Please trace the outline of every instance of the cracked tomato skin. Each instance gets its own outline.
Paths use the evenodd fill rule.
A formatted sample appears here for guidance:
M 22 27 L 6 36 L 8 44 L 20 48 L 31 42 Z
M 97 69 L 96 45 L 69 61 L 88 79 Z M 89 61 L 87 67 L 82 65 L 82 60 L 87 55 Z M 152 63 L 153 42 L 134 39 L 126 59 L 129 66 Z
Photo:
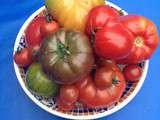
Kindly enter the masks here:
M 95 37 L 94 46 L 96 54 L 100 57 L 102 57 L 106 59 L 111 59 L 116 60 L 121 59 L 129 55 L 130 52 L 133 45 L 133 36 L 130 31 L 123 26 L 117 19 L 110 19 L 104 27 L 96 32 Z
M 111 6 L 105 5 L 101 5 L 103 6 L 98 6 L 94 8 L 89 12 L 87 21 L 86 26 L 86 31 L 85 29 L 87 36 L 88 34 L 89 38 L 91 37 L 92 33 L 96 32 L 97 29 L 101 29 L 106 23 L 110 18 L 114 18 L 119 17 L 119 13 L 116 9 L 109 7 Z
M 61 29 L 54 33 L 45 39 L 41 46 L 40 51 L 40 61 L 45 72 L 57 82 L 57 83 L 62 84 L 71 84 L 86 77 L 91 70 L 94 63 L 94 59 L 92 49 L 88 39 L 87 36 L 80 32 L 72 31 L 70 31 Z
M 122 73 L 120 71 L 118 67 L 114 67 L 113 69 L 115 73 L 116 77 L 118 80 L 118 82 L 116 84 L 114 83 L 110 86 L 102 89 L 97 87 L 96 86 L 94 81 L 91 76 L 89 76 L 82 81 L 79 82 L 75 84 L 79 90 L 79 101 L 80 101 L 84 104 L 91 108 L 95 108 L 104 107 L 108 106 L 116 102 L 118 102 L 124 91 L 126 86 L 126 83 Z
M 150 58 L 153 53 L 158 46 L 158 34 L 157 29 L 153 22 L 152 22 L 146 18 L 138 15 L 126 15 L 128 16 L 123 16 L 119 17 L 119 21 L 133 34 L 134 38 L 134 43 L 132 47 L 131 52 L 126 58 L 119 60 L 118 59 L 118 63 L 129 64 L 134 64 L 139 63 Z

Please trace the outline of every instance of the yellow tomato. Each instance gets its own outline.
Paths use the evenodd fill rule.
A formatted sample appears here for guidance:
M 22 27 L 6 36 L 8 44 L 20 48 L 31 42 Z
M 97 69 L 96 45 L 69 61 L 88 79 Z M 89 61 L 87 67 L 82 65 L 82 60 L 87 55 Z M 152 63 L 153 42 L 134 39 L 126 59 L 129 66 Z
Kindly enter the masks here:
M 45 0 L 45 3 L 48 11 L 59 23 L 61 25 L 65 28 L 71 30 L 77 30 L 83 32 L 84 32 L 85 27 L 86 19 L 88 13 L 92 8 L 96 6 L 103 5 L 105 4 L 105 1 L 103 0 Z

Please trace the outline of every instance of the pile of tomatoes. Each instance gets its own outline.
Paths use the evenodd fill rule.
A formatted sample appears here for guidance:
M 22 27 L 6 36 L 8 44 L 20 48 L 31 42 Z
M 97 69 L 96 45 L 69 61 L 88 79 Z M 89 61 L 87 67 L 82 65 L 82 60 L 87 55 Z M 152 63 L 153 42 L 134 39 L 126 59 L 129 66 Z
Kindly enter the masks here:
M 46 78 L 50 79 L 58 86 L 56 89 L 56 94 L 46 97 L 48 98 L 52 97 L 56 97 L 59 108 L 63 110 L 71 110 L 75 108 L 78 101 L 86 107 L 93 108 L 106 107 L 114 103 L 119 101 L 126 87 L 126 82 L 138 82 L 142 74 L 142 69 L 137 65 L 140 63 L 150 58 L 153 53 L 158 46 L 158 35 L 156 27 L 153 22 L 152 22 L 146 18 L 139 15 L 135 15 L 131 14 L 127 15 L 123 15 L 117 10 L 107 5 L 101 5 L 95 7 L 90 10 L 86 18 L 85 28 L 85 32 L 78 32 L 74 30 L 69 30 L 62 25 L 61 21 L 57 20 L 54 15 L 49 15 L 49 14 L 37 16 L 29 25 L 25 32 L 26 37 L 26 41 L 27 47 L 17 51 L 14 56 L 14 60 L 19 67 L 23 67 L 27 68 L 31 66 L 36 63 L 39 63 L 42 67 L 42 71 Z M 66 49 L 64 44 L 60 44 L 60 52 L 65 53 L 61 56 L 62 64 L 58 69 L 53 66 L 53 62 L 55 58 L 54 54 L 48 53 L 44 50 L 49 50 L 54 42 L 54 39 L 62 39 L 67 41 L 69 39 L 73 40 L 74 48 L 73 52 L 75 52 L 74 50 L 82 51 L 82 55 L 78 54 L 73 60 L 71 64 L 74 64 L 73 70 L 74 74 L 70 74 L 67 64 L 65 64 L 66 57 L 70 57 L 72 53 L 68 47 Z M 30 84 L 30 88 L 34 93 L 39 92 L 36 88 L 43 87 L 42 85 L 34 87 Z M 120 70 L 118 64 L 123 64 L 125 69 Z M 68 77 L 64 83 L 64 75 Z M 63 80 L 57 75 L 62 75 Z M 71 82 L 68 78 L 72 79 L 76 79 Z M 74 42 L 73 38 L 78 41 L 79 42 Z M 82 77 L 75 77 L 75 74 Z M 48 44 L 44 41 L 51 42 L 52 42 Z M 85 72 L 85 75 L 79 74 Z M 79 62 L 75 61 L 79 58 Z M 75 68 L 82 68 L 81 70 Z M 83 53 L 87 53 L 88 57 L 87 55 Z M 36 84 L 36 81 L 33 82 Z M 32 78 L 34 77 L 30 75 Z

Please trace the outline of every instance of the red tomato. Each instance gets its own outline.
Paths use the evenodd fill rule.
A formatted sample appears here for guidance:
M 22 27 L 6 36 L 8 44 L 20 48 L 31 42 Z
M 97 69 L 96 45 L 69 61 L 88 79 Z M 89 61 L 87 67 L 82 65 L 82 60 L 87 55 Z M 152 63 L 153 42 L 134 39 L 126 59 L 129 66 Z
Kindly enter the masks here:
M 59 26 L 58 25 L 55 21 L 50 20 L 50 21 L 45 18 L 47 17 L 43 16 L 38 16 L 40 17 L 35 18 L 29 25 L 26 31 L 26 39 L 28 46 L 32 46 L 30 47 L 40 45 L 45 37 L 46 37 L 50 34 L 58 30 Z
M 40 29 L 40 26 L 46 22 L 45 17 L 41 17 L 43 16 L 39 17 L 35 18 L 36 19 L 32 21 L 27 28 L 26 33 L 26 41 L 29 47 L 30 46 L 40 45 L 43 39 Z
M 73 104 L 66 104 L 63 102 L 62 101 L 62 100 L 58 98 L 57 100 L 57 104 L 59 109 L 65 111 L 69 111 L 75 108 L 75 105 Z
M 52 20 L 53 19 L 49 17 L 51 16 L 49 16 L 47 14 L 45 23 L 41 25 L 41 32 L 44 38 L 45 37 L 46 37 L 52 33 L 56 32 L 59 28 L 59 27 L 58 23 Z
M 87 106 L 91 108 L 104 107 L 112 104 L 118 101 L 120 98 L 122 94 L 125 89 L 126 85 L 125 80 L 123 76 L 118 67 L 114 67 L 115 76 L 116 76 L 114 80 L 112 82 L 111 86 L 107 87 L 103 89 L 96 87 L 95 83 L 91 76 L 88 76 L 87 78 L 80 82 L 76 83 L 76 85 L 79 90 L 79 99 L 82 103 L 87 105 Z
M 101 29 L 106 23 L 110 18 L 115 18 L 119 16 L 119 12 L 113 8 L 110 8 L 112 7 L 105 5 L 101 5 L 103 6 L 98 6 L 94 8 L 90 11 L 88 15 L 88 19 L 86 25 L 86 33 L 90 38 L 91 36 L 91 34 L 95 32 L 97 29 Z
M 73 85 L 64 85 L 66 86 L 62 86 L 60 89 L 60 98 L 65 104 L 69 104 L 67 103 L 71 104 L 75 103 L 77 101 L 79 94 L 79 92 L 77 88 Z
M 98 67 L 102 67 L 113 68 L 116 66 L 116 62 L 113 60 L 108 60 L 101 58 L 99 58 L 99 60 L 98 58 L 96 62 L 98 63 L 96 63 Z
M 130 52 L 133 45 L 133 36 L 120 22 L 115 19 L 111 19 L 113 20 L 109 20 L 107 24 L 101 29 L 96 32 L 95 37 L 94 46 L 96 54 L 100 57 L 102 57 L 106 59 L 112 59 L 114 60 L 121 59 L 129 55 Z
M 100 88 L 104 88 L 109 87 L 112 85 L 112 82 L 115 77 L 115 75 L 114 71 L 110 68 L 106 67 L 101 67 L 103 68 L 99 68 L 96 72 L 95 77 L 95 85 Z
M 138 15 L 126 15 L 128 16 L 123 16 L 119 17 L 120 22 L 134 35 L 134 43 L 132 47 L 131 52 L 127 57 L 117 62 L 119 63 L 130 64 L 134 64 L 139 63 L 149 58 L 151 58 L 150 57 L 158 46 L 158 34 L 156 26 L 149 20 L 148 19 Z
M 30 50 L 31 49 L 25 48 L 21 49 L 23 50 L 17 51 L 14 55 L 14 60 L 17 65 L 21 67 L 25 67 L 29 66 L 32 62 L 32 54 Z
M 142 71 L 141 67 L 140 67 L 137 65 L 129 65 L 125 67 L 123 71 L 124 76 L 128 82 L 137 82 L 141 76 L 142 75 Z

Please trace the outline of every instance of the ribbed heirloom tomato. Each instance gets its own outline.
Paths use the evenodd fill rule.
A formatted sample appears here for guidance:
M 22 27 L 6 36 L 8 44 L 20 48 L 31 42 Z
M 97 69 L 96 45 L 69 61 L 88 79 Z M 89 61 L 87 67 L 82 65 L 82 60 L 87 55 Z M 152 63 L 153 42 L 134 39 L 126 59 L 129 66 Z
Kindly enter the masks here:
M 130 52 L 133 44 L 133 36 L 128 29 L 127 29 L 116 19 L 110 19 L 104 27 L 96 32 L 95 36 L 94 45 L 95 50 L 96 54 L 100 57 L 102 57 L 106 59 L 112 59 L 116 60 L 121 59 L 129 55 Z
M 86 26 L 86 34 L 90 37 L 92 37 L 90 36 L 96 32 L 96 30 L 97 30 L 102 28 L 110 18 L 115 18 L 119 16 L 119 14 L 117 10 L 107 5 L 101 5 L 103 6 L 98 6 L 94 8 L 89 12 L 87 21 Z
M 40 62 L 45 72 L 46 73 L 55 80 L 58 84 L 62 84 L 64 85 L 68 84 L 72 84 L 79 80 L 80 80 L 87 76 L 88 74 L 91 70 L 94 63 L 94 59 L 92 49 L 88 39 L 87 36 L 80 32 L 76 31 L 73 31 L 61 29 L 46 38 L 42 44 L 40 50 Z
M 110 83 L 112 84 L 105 87 L 106 88 L 101 88 L 97 87 L 95 81 L 93 81 L 97 78 L 93 78 L 95 77 L 89 75 L 88 77 L 81 81 L 77 83 L 76 84 L 76 85 L 79 90 L 79 101 L 91 108 L 100 107 L 105 107 L 114 103 L 118 101 L 120 98 L 122 94 L 125 89 L 126 85 L 125 80 L 122 74 L 117 66 L 113 66 L 113 67 L 109 69 L 112 69 L 114 71 L 115 75 L 114 79 L 109 79 L 113 82 Z
M 138 15 L 126 15 L 128 16 L 123 16 L 119 17 L 119 21 L 132 33 L 134 37 L 134 41 L 130 54 L 125 58 L 118 61 L 118 63 L 132 64 L 139 63 L 149 58 L 151 58 L 150 57 L 158 46 L 158 34 L 157 29 L 153 22 L 152 22 L 146 18 Z

